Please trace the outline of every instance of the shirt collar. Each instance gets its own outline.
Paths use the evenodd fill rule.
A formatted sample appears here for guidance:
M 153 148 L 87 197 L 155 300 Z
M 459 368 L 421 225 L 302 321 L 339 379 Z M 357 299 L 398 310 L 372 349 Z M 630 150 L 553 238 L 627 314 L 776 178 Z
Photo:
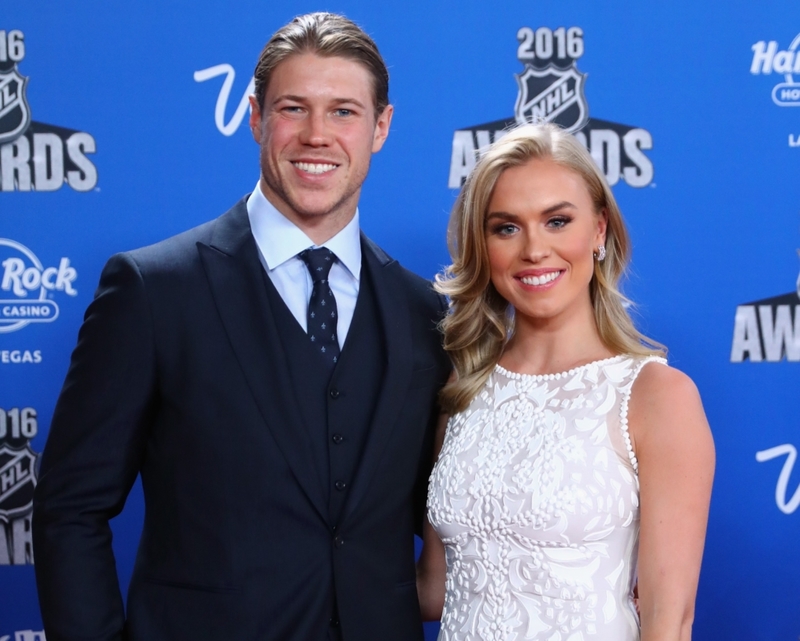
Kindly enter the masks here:
M 316 246 L 304 232 L 275 208 L 266 198 L 261 190 L 259 182 L 247 201 L 247 207 L 252 233 L 264 259 L 268 270 L 272 271 L 304 250 Z M 353 219 L 333 237 L 321 245 L 331 250 L 340 262 L 353 276 L 356 280 L 360 280 L 361 258 L 361 249 L 359 225 L 359 213 L 357 209 Z

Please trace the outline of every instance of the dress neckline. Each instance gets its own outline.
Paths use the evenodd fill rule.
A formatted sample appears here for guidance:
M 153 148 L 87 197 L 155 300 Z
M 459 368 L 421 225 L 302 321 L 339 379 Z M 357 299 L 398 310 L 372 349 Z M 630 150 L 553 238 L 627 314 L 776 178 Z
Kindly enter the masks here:
M 565 371 L 543 374 L 526 374 L 517 372 L 513 372 L 502 367 L 499 363 L 495 365 L 495 371 L 502 374 L 508 378 L 520 380 L 554 380 L 573 375 L 580 371 L 593 366 L 609 364 L 631 356 L 627 354 L 619 354 L 614 356 L 596 360 L 575 367 Z

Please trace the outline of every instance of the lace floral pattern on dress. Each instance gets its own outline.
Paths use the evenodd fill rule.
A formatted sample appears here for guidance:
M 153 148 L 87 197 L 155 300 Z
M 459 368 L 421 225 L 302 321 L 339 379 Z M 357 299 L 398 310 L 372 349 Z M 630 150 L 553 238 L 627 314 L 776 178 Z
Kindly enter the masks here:
M 626 641 L 639 639 L 639 624 L 632 602 L 639 519 L 637 462 L 627 430 L 627 407 L 633 382 L 645 364 L 663 358 L 620 356 L 591 363 L 560 374 L 534 376 L 511 373 L 498 365 L 468 409 L 450 418 L 441 453 L 431 475 L 428 502 L 429 520 L 445 544 L 447 560 L 446 600 L 441 624 L 440 641 L 518 641 L 529 639 L 548 641 Z

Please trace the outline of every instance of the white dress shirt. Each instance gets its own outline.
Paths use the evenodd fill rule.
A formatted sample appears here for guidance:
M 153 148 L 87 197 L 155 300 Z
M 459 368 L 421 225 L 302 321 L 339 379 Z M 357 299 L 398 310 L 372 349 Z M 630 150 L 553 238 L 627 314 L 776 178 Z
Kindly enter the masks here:
M 315 245 L 305 233 L 276 209 L 264 196 L 259 182 L 246 203 L 251 229 L 260 253 L 262 264 L 281 297 L 303 330 L 307 332 L 307 312 L 313 284 L 307 265 L 298 257 L 299 253 L 309 248 L 326 247 L 335 254 L 338 259 L 331 268 L 328 280 L 336 300 L 338 314 L 337 333 L 340 350 L 343 346 L 353 317 L 360 284 L 361 252 L 358 210 L 353 218 L 340 232 L 320 246 Z

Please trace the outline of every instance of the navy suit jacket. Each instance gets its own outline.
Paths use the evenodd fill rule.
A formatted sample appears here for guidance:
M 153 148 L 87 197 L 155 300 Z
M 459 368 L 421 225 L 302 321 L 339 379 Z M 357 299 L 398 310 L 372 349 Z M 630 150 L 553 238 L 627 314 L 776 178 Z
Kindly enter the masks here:
M 387 371 L 359 466 L 339 523 L 329 522 L 325 485 L 316 467 L 299 408 L 302 400 L 289 384 L 287 358 L 271 313 L 262 270 L 243 199 L 219 219 L 152 246 L 112 257 L 104 269 L 95 298 L 87 310 L 44 450 L 34 502 L 33 534 L 39 594 L 47 640 L 317 640 L 326 638 L 335 597 L 344 641 L 406 640 L 423 638 L 415 586 L 413 533 L 421 521 L 437 412 L 435 399 L 450 370 L 436 325 L 445 307 L 428 282 L 412 274 L 363 237 L 364 263 L 373 281 L 386 343 Z M 121 511 L 134 480 L 140 473 L 145 497 L 144 523 L 125 614 L 112 553 L 109 520 Z

